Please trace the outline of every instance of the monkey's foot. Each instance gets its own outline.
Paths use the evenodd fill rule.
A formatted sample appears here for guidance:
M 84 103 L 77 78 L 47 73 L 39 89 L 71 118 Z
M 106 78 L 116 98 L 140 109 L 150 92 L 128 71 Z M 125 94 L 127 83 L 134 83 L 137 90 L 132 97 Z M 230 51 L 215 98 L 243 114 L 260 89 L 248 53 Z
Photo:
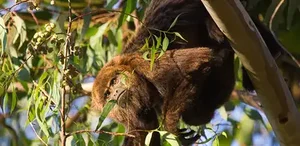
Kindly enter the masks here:
M 200 138 L 200 135 L 194 131 L 190 129 L 182 128 L 184 129 L 179 129 L 179 133 L 178 137 L 182 144 L 183 145 L 185 146 L 193 144 Z

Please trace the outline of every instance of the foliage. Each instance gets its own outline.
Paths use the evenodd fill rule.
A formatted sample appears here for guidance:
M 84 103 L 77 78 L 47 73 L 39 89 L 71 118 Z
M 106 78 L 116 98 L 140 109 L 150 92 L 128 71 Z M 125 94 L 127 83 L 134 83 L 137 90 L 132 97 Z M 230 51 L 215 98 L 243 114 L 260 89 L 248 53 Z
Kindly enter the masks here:
M 0 145 L 59 145 L 60 139 L 66 138 L 67 144 L 78 145 L 121 145 L 125 136 L 130 136 L 130 132 L 126 134 L 123 127 L 105 118 L 115 103 L 114 101 L 109 102 L 102 114 L 90 111 L 89 94 L 82 89 L 82 84 L 87 83 L 91 76 L 95 76 L 102 66 L 114 56 L 120 53 L 125 42 L 135 31 L 126 26 L 132 25 L 134 21 L 141 19 L 146 6 L 149 1 L 145 0 L 129 0 L 120 4 L 118 0 L 96 1 L 87 1 L 73 0 L 69 3 L 65 0 L 26 0 L 20 1 L 0 0 L 0 15 L 0 43 L 1 47 L 0 76 Z M 197 127 L 189 126 L 181 123 L 181 127 L 191 129 L 201 134 L 198 144 L 227 145 L 236 142 L 240 144 L 253 144 L 252 136 L 261 131 L 272 134 L 270 126 L 261 112 L 243 104 L 233 98 L 230 102 L 216 112 L 216 119 L 209 124 Z M 299 11 L 300 3 L 296 0 L 287 0 L 276 15 L 273 22 L 273 30 L 288 49 L 296 56 L 300 56 L 299 45 L 297 41 L 300 34 Z M 171 41 L 169 35 L 185 39 L 177 32 L 157 30 L 160 35 L 152 35 L 146 39 L 146 43 L 141 49 L 145 52 L 143 57 L 151 62 L 151 69 L 155 60 L 162 56 Z M 253 14 L 259 14 L 264 17 L 264 22 L 268 23 L 278 1 L 267 2 L 260 0 L 247 2 L 247 9 Z M 145 142 L 147 145 L 153 132 L 158 132 L 164 141 L 163 145 L 180 145 L 176 136 L 168 133 L 161 128 L 149 132 Z M 237 84 L 236 89 L 241 90 L 240 62 L 236 59 Z M 234 113 L 233 109 L 239 109 L 242 120 L 227 114 Z M 174 26 L 179 14 L 170 27 Z M 71 3 L 72 12 L 68 11 Z M 288 13 L 283 13 L 286 8 Z

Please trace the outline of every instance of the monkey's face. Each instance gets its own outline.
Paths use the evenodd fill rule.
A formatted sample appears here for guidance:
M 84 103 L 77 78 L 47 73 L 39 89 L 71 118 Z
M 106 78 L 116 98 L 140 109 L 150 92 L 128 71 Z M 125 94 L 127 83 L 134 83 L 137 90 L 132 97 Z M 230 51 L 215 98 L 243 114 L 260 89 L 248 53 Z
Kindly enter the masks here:
M 126 65 L 119 65 L 112 63 L 107 65 L 101 69 L 94 83 L 92 94 L 93 97 L 92 104 L 95 108 L 101 111 L 106 103 L 111 100 L 116 100 L 117 103 L 108 116 L 118 122 L 125 124 L 131 123 L 136 125 L 129 125 L 127 126 L 140 128 L 151 127 L 145 125 L 148 118 L 152 118 L 156 119 L 156 115 L 155 111 L 152 106 L 153 102 L 152 97 L 155 92 L 146 79 L 140 76 L 130 67 Z

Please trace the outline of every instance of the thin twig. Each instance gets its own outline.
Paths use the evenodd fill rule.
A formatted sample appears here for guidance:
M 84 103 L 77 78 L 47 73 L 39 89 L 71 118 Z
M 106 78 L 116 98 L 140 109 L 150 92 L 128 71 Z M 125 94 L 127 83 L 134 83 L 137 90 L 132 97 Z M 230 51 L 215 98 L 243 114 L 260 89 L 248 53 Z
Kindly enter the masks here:
M 277 13 L 282 4 L 283 4 L 284 0 L 281 0 L 276 7 L 271 16 L 271 18 L 269 22 L 269 29 L 272 30 L 272 27 L 273 21 L 275 17 L 275 16 Z
M 10 12 L 12 8 L 23 3 L 27 3 L 28 1 L 29 0 L 25 1 L 21 1 L 16 3 L 10 7 L 3 9 L 0 10 L 0 12 L 3 11 L 9 11 Z
M 44 145 L 48 146 L 48 145 L 39 135 L 36 131 L 35 128 L 34 128 L 32 123 L 30 121 L 30 125 L 32 129 L 37 137 Z
M 64 146 L 66 145 L 66 139 L 67 139 L 65 123 L 65 117 L 66 113 L 65 108 L 66 101 L 65 103 L 66 93 L 66 87 L 64 82 L 67 70 L 68 62 L 68 57 L 65 57 L 69 55 L 69 52 L 72 46 L 71 45 L 71 35 L 72 17 L 71 19 L 72 13 L 71 0 L 68 0 L 68 7 L 69 11 L 68 18 L 68 25 L 67 32 L 66 41 L 63 52 L 64 54 L 64 60 L 62 64 L 63 65 L 62 72 L 60 73 L 64 74 L 62 76 L 62 86 L 63 86 L 61 90 L 61 127 L 61 131 L 60 135 L 61 141 L 61 145 Z
M 38 25 L 39 25 L 38 19 L 37 18 L 33 12 L 31 11 L 33 10 L 28 9 L 29 14 L 30 13 L 34 20 L 37 26 Z
M 79 131 L 72 132 L 67 135 L 67 136 L 76 135 L 74 134 L 88 133 L 93 132 L 91 133 L 95 133 L 104 134 L 102 133 L 109 134 L 115 136 L 123 136 L 135 138 L 135 136 L 131 134 L 125 133 L 118 133 L 106 131 L 100 130 L 97 131 L 93 130 L 77 130 Z

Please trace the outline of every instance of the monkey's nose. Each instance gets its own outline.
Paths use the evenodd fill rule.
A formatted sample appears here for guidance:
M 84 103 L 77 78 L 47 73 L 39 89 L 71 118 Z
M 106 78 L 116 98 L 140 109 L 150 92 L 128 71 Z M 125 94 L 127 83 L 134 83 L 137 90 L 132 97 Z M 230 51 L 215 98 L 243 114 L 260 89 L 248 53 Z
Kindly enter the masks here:
M 116 100 L 118 101 L 123 95 L 124 94 L 126 90 L 122 88 L 116 88 L 112 91 L 111 95 L 111 99 Z

